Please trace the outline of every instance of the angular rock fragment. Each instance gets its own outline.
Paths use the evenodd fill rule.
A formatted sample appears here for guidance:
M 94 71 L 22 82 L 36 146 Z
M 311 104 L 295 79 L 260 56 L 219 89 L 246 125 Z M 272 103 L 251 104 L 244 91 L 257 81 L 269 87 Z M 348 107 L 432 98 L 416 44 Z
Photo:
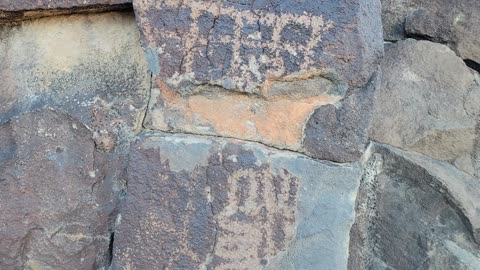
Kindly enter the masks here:
M 455 1 L 443 0 L 424 1 L 420 0 L 382 0 L 382 15 L 384 30 L 384 35 L 386 40 L 399 40 L 409 36 L 413 36 L 431 40 L 449 45 L 452 49 L 456 51 L 460 57 L 480 63 L 480 12 L 480 2 L 476 0 L 459 0 Z
M 478 73 L 469 69 L 461 59 L 454 54 L 447 46 L 425 41 L 406 40 L 387 46 L 385 58 L 382 65 L 383 77 L 380 90 L 376 92 L 376 107 L 370 134 L 373 140 L 395 146 L 407 150 L 411 150 L 422 153 L 436 159 L 450 162 L 459 168 L 473 175 L 480 176 L 480 136 L 479 132 L 480 102 L 480 82 Z
M 365 86 L 376 69 L 383 50 L 380 21 L 380 1 L 344 1 L 330 0 L 321 2 L 315 1 L 209 1 L 192 0 L 184 1 L 157 1 L 143 0 L 134 2 L 134 7 L 143 38 L 143 44 L 151 69 L 157 79 L 157 86 L 152 93 L 153 98 L 145 122 L 146 127 L 163 131 L 215 135 L 260 142 L 279 148 L 301 151 L 305 125 L 314 110 L 321 106 L 335 103 L 343 97 L 347 91 Z
M 349 269 L 477 269 L 480 264 L 480 208 L 477 202 L 480 197 L 480 182 L 475 178 L 457 169 L 448 163 L 434 160 L 424 155 L 403 151 L 386 145 L 372 144 L 365 159 L 365 168 L 356 208 L 357 214 L 350 241 Z
M 79 119 L 95 133 L 97 146 L 105 151 L 112 151 L 114 147 L 131 136 L 133 132 L 139 129 L 145 109 L 150 85 L 150 74 L 139 43 L 139 33 L 136 28 L 134 18 L 131 14 L 115 12 L 102 14 L 63 16 L 26 21 L 13 25 L 0 25 L 0 77 L 2 81 L 0 85 L 0 123 L 20 114 L 40 108 L 50 107 Z
M 128 169 L 128 193 L 120 225 L 115 235 L 113 265 L 114 269 L 267 269 L 316 269 L 320 268 L 339 269 L 346 268 L 349 231 L 354 218 L 353 208 L 361 172 L 356 165 L 338 165 L 326 162 L 318 162 L 301 155 L 273 150 L 257 144 L 225 139 L 213 139 L 202 137 L 148 133 L 140 136 L 139 140 L 133 144 Z
M 80 122 L 69 116 L 48 110 L 43 110 L 22 115 L 0 125 L 0 269 L 77 269 L 92 270 L 107 266 L 109 262 L 109 246 L 118 194 L 115 188 L 116 175 L 110 169 L 116 161 L 106 154 L 96 152 L 92 133 Z

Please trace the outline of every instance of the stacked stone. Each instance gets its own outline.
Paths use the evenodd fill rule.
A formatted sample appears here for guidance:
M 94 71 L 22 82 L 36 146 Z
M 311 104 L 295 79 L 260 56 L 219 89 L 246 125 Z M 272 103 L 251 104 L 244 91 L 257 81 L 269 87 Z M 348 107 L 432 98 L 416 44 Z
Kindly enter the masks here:
M 480 269 L 480 43 L 480 7 L 475 0 L 446 1 L 390 0 L 222 1 L 180 0 L 90 1 L 0 1 L 0 269 L 446 269 Z

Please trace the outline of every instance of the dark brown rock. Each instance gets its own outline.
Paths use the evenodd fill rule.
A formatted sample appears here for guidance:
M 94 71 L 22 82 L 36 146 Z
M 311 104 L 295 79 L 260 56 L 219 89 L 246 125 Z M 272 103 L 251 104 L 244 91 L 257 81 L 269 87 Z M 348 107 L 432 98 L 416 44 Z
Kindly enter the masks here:
M 324 105 L 317 109 L 308 121 L 305 128 L 303 146 L 308 155 L 319 159 L 328 160 L 339 162 L 350 162 L 358 160 L 363 154 L 369 142 L 369 130 L 372 119 L 375 102 L 375 93 L 379 86 L 380 82 L 380 74 L 375 74 L 364 88 L 356 89 L 348 96 L 334 105 Z
M 113 10 L 126 9 L 131 8 L 131 0 L 52 0 L 24 0 L 18 1 L 4 0 L 0 0 L 0 23 L 40 17 L 65 14 L 91 12 L 96 12 Z
M 322 1 L 311 0 L 307 1 L 203 1 L 199 0 L 177 1 L 167 1 L 141 0 L 134 2 L 134 8 L 143 37 L 143 44 L 148 56 L 151 69 L 157 78 L 164 81 L 181 95 L 187 95 L 196 90 L 194 85 L 205 84 L 217 85 L 229 90 L 265 94 L 273 83 L 284 80 L 299 80 L 319 75 L 347 82 L 353 86 L 361 86 L 366 83 L 375 69 L 382 52 L 382 42 L 380 18 L 380 2 L 376 0 L 370 1 L 361 0 L 345 1 L 332 0 Z
M 155 133 L 142 134 L 132 146 L 128 171 L 128 193 L 121 217 L 121 222 L 115 234 L 113 269 L 245 269 L 317 269 L 322 266 L 333 269 L 345 268 L 347 263 L 348 233 L 353 220 L 353 205 L 360 174 L 359 168 L 355 166 L 322 163 L 297 154 L 270 149 L 262 145 L 226 139 L 213 139 L 195 136 L 170 135 Z
M 480 209 L 477 202 L 480 195 L 480 183 L 477 179 L 457 169 L 448 163 L 434 160 L 418 153 L 411 153 L 388 146 L 376 144 L 372 144 L 365 159 L 365 167 L 356 207 L 357 217 L 351 233 L 350 248 L 349 269 L 477 269 L 480 264 Z
M 93 135 L 82 123 L 68 116 L 47 110 L 30 113 L 14 118 L 0 126 L 0 269 L 10 270 L 17 269 L 82 269 L 86 270 L 97 269 L 108 265 L 110 236 L 114 221 L 118 190 L 114 192 L 117 176 L 109 166 L 115 167 L 116 159 L 95 151 Z

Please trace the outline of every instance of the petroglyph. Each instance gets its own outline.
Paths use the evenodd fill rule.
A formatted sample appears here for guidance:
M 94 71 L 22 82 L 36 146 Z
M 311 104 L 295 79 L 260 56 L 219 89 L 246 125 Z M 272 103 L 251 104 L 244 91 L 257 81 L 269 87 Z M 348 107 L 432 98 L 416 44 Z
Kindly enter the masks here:
M 322 37 L 335 27 L 333 20 L 324 20 L 323 16 L 306 12 L 302 14 L 276 12 L 267 5 L 257 7 L 224 1 L 203 1 L 197 0 L 175 1 L 152 1 L 144 0 L 135 2 L 145 40 L 145 46 L 149 52 L 154 51 L 150 57 L 158 57 L 160 70 L 156 70 L 160 78 L 181 92 L 188 91 L 192 84 L 210 83 L 222 86 L 227 89 L 235 89 L 248 92 L 257 92 L 257 88 L 263 88 L 265 82 L 292 74 L 299 75 L 310 72 L 318 68 L 318 60 L 322 51 L 321 47 Z

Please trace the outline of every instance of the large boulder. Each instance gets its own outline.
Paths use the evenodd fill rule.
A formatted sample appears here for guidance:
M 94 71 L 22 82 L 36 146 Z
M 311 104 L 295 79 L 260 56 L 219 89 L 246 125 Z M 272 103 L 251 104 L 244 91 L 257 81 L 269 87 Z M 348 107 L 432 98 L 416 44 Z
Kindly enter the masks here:
M 476 0 L 459 0 L 455 1 L 447 0 L 435 0 L 431 1 L 415 0 L 382 0 L 382 15 L 384 30 L 384 36 L 386 40 L 399 40 L 409 36 L 417 37 L 431 40 L 449 45 L 454 50 L 463 58 L 480 63 L 480 12 L 480 2 Z
M 80 122 L 67 115 L 57 113 L 50 110 L 41 110 L 15 117 L 0 126 L 0 269 L 10 270 L 17 269 L 81 269 L 85 270 L 100 269 L 108 266 L 110 258 L 109 249 L 120 188 L 115 189 L 118 175 L 112 174 L 112 169 L 118 161 L 107 154 L 96 151 L 92 132 Z
M 422 153 L 436 159 L 453 163 L 459 168 L 473 175 L 480 176 L 480 161 L 477 157 L 480 153 L 480 136 L 478 132 L 480 112 L 480 82 L 478 73 L 468 68 L 462 60 L 451 50 L 447 46 L 425 41 L 405 40 L 386 46 L 385 58 L 382 65 L 383 77 L 380 90 L 376 92 L 376 106 L 371 131 L 371 138 L 375 141 L 392 145 L 406 150 L 410 150 Z
M 118 269 L 296 269 L 345 269 L 347 265 L 349 233 L 354 217 L 353 208 L 361 172 L 357 165 L 338 165 L 333 163 L 316 161 L 298 154 L 274 150 L 258 144 L 226 139 L 147 133 L 140 136 L 132 146 L 128 171 L 128 193 L 121 217 L 121 222 L 115 234 L 113 268 Z
M 367 151 L 364 163 L 364 171 L 356 209 L 357 214 L 355 223 L 352 229 L 350 248 L 349 269 L 477 269 L 480 265 L 480 207 L 478 203 L 480 196 L 480 181 L 473 177 L 457 169 L 449 163 L 434 160 L 421 154 L 408 152 L 385 145 L 372 144 Z
M 279 148 L 302 151 L 305 125 L 315 109 L 324 105 L 335 104 L 354 89 L 364 87 L 376 71 L 383 49 L 379 0 L 277 1 L 213 1 L 207 2 L 198 0 L 178 1 L 164 1 L 142 0 L 134 2 L 134 8 L 143 38 L 142 43 L 157 83 L 152 93 L 152 98 L 145 123 L 146 128 L 164 131 L 224 136 L 259 142 Z
M 63 16 L 26 21 L 13 25 L 0 25 L 0 77 L 3 81 L 0 85 L 0 123 L 20 114 L 37 109 L 50 107 L 79 119 L 95 133 L 97 146 L 106 151 L 111 151 L 140 128 L 146 106 L 150 84 L 150 76 L 144 56 L 139 44 L 139 34 L 132 14 L 115 12 L 100 14 Z

